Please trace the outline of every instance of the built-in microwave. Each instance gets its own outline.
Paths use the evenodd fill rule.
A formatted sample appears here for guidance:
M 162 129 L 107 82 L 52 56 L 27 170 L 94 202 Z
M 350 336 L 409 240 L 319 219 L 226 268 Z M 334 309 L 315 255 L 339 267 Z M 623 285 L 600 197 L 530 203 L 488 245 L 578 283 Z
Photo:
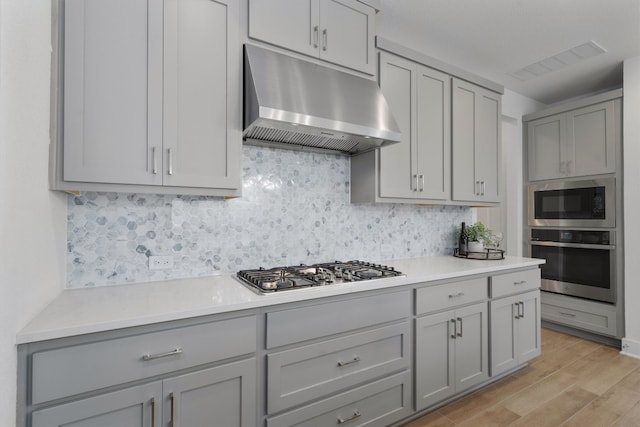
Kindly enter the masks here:
M 615 178 L 604 178 L 576 181 L 567 181 L 529 185 L 528 190 L 528 225 L 535 227 L 601 227 L 611 228 L 615 227 Z

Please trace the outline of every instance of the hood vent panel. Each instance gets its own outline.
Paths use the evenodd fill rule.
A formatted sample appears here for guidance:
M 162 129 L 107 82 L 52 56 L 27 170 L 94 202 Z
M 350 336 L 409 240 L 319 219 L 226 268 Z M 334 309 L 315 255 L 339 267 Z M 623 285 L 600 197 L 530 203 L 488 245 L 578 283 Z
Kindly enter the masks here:
M 245 83 L 244 126 L 243 139 L 249 144 L 273 146 L 286 149 L 355 154 L 364 152 L 389 144 L 399 142 L 401 137 L 398 127 L 380 90 L 374 81 L 304 61 L 254 46 L 245 45 Z

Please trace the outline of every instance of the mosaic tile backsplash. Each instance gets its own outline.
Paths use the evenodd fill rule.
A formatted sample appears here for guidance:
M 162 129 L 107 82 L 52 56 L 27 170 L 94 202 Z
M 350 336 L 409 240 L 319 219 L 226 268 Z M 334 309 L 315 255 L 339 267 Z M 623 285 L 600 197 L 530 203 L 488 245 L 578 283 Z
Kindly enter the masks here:
M 456 225 L 471 219 L 471 209 L 466 207 L 440 206 L 425 207 L 399 204 L 350 204 L 350 159 L 343 156 L 300 152 L 249 146 L 243 146 L 243 197 L 229 200 L 207 197 L 87 192 L 68 197 L 67 288 L 143 282 L 210 275 L 232 274 L 241 269 L 356 259 L 375 261 L 451 253 L 454 245 Z M 173 270 L 148 270 L 148 257 L 152 255 L 173 255 Z

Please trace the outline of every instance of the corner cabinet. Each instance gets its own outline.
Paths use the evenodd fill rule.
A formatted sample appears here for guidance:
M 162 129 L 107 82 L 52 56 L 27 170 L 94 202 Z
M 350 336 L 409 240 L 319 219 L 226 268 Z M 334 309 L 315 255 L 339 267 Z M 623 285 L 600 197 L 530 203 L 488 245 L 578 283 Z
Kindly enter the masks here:
M 224 0 L 135 0 L 116 2 L 108 0 L 63 0 L 61 10 L 64 16 L 60 34 L 60 73 L 63 92 L 59 94 L 59 129 L 53 161 L 52 181 L 55 189 L 175 193 L 234 196 L 240 195 L 241 181 L 241 104 L 241 51 L 238 32 L 239 18 L 237 2 Z
M 616 145 L 619 138 L 621 100 L 613 99 L 565 112 L 551 115 L 527 122 L 527 132 L 528 180 L 532 181 L 603 174 L 616 173 Z
M 452 198 L 456 201 L 498 203 L 501 199 L 500 178 L 501 158 L 501 95 L 460 79 L 453 78 L 452 85 L 452 117 L 453 187 Z
M 375 74 L 374 39 L 375 21 L 375 9 L 355 0 L 249 0 L 249 37 L 306 55 L 372 75 Z

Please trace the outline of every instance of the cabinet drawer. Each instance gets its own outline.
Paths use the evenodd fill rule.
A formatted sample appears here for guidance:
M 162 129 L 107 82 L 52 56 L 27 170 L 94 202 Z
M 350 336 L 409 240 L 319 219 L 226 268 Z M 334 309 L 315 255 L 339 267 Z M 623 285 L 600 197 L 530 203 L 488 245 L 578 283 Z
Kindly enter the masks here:
M 483 300 L 487 298 L 487 278 L 479 278 L 422 288 L 416 290 L 416 314 L 418 315 L 436 311 L 443 310 L 462 305 Z
M 548 321 L 582 329 L 593 332 L 613 336 L 617 336 L 617 329 L 616 314 L 615 310 L 608 311 L 606 310 L 596 310 L 592 308 L 587 308 L 581 309 L 577 307 L 571 308 L 542 302 L 541 305 L 541 316 L 543 321 Z
M 256 323 L 255 316 L 244 317 L 114 339 L 34 353 L 32 357 L 32 405 L 59 398 L 115 385 L 254 352 L 256 348 Z
M 334 394 L 338 391 L 409 367 L 408 355 L 409 349 L 409 322 L 380 328 L 370 331 L 347 336 L 268 355 L 268 412 L 273 413 L 321 397 Z
M 322 427 L 337 425 L 378 426 L 387 426 L 411 414 L 411 387 L 410 372 L 406 371 L 318 402 L 278 416 L 267 419 L 267 427 L 287 427 L 291 426 Z
M 401 319 L 406 318 L 410 315 L 410 291 L 403 291 L 394 293 L 365 297 L 267 313 L 267 348 L 271 348 L 335 334 Z
M 540 288 L 541 282 L 540 268 L 530 270 L 491 276 L 491 298 L 497 298 Z

